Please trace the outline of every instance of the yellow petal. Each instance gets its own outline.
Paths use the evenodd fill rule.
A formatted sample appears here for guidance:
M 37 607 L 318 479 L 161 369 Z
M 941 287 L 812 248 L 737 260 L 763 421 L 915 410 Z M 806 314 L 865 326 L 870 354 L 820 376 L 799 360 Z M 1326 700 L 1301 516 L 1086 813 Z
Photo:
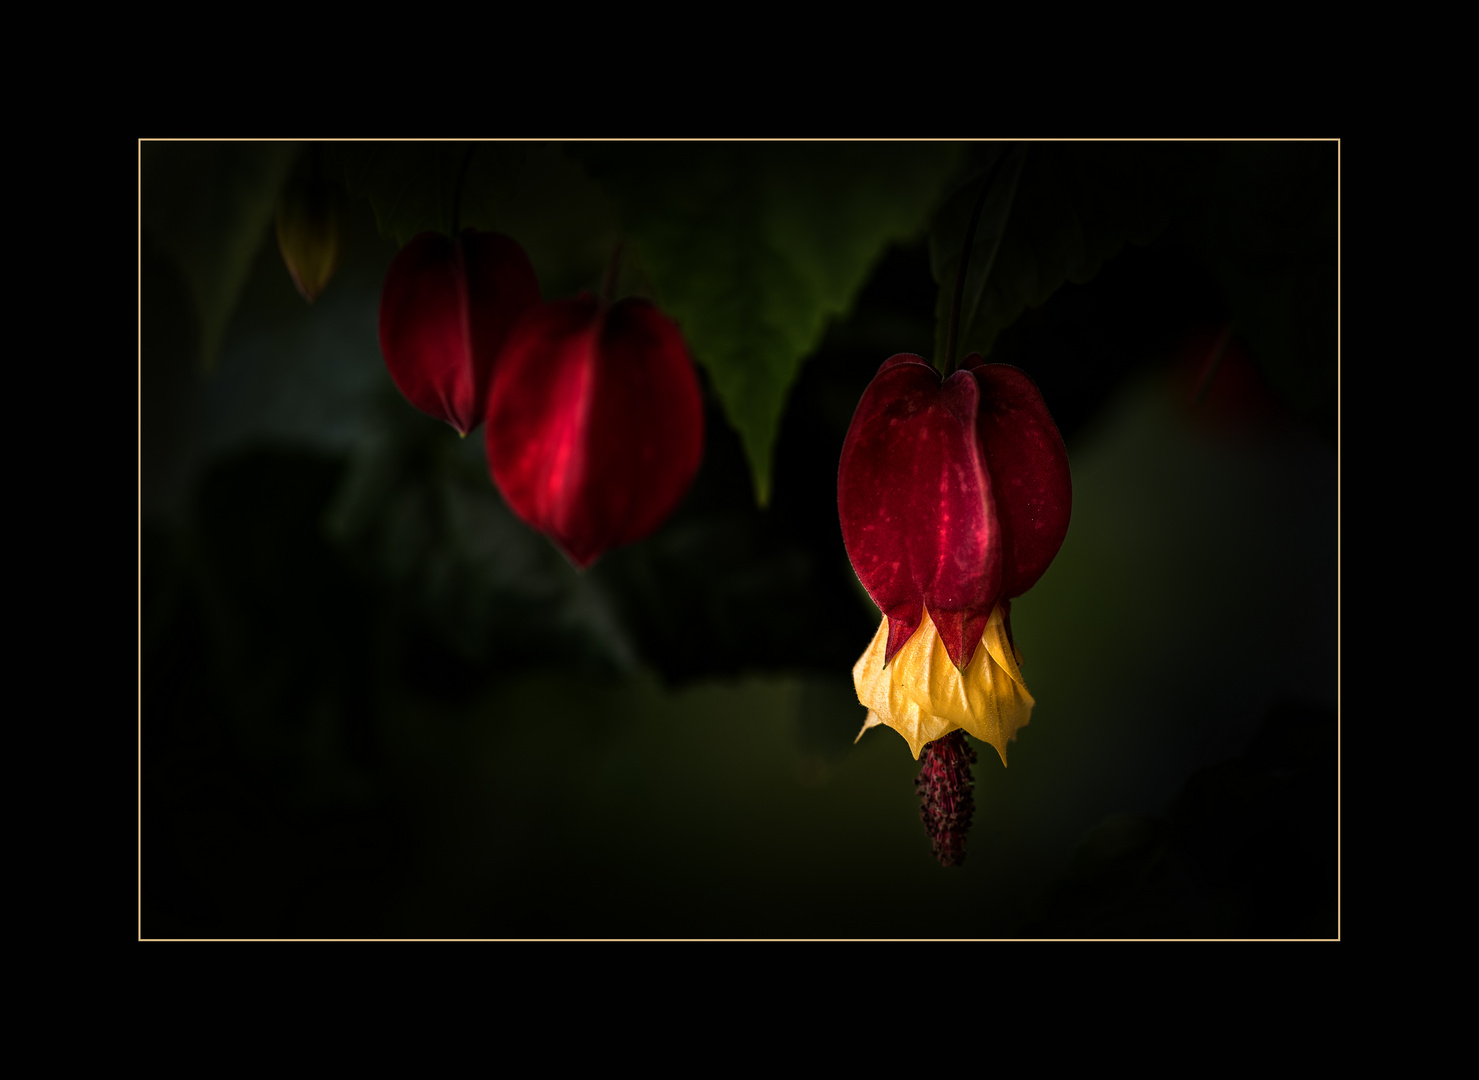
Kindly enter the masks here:
M 953 728 L 947 721 L 922 708 L 919 700 L 899 678 L 900 672 L 911 672 L 918 661 L 914 653 L 908 661 L 904 656 L 912 647 L 918 652 L 916 642 L 938 637 L 930 623 L 919 628 L 889 666 L 883 664 L 888 634 L 886 616 L 875 637 L 854 668 L 854 681 L 859 700 L 881 722 L 895 729 L 908 740 L 916 760 L 924 744 L 948 733 Z
M 993 611 L 982 637 L 982 647 L 978 647 L 964 678 L 971 706 L 970 721 L 960 724 L 970 734 L 996 748 L 1005 766 L 1007 762 L 1007 744 L 1020 728 L 1028 724 L 1035 702 L 1025 685 L 1011 642 L 1007 638 L 1003 609 L 999 604 Z
M 864 733 L 871 728 L 882 724 L 883 722 L 876 712 L 869 709 L 863 726 L 855 738 L 855 744 L 859 741 Z
M 916 760 L 925 745 L 959 728 L 992 745 L 1006 763 L 1006 744 L 1029 720 L 1034 701 L 1026 689 L 1011 644 L 1007 639 L 1002 609 L 998 606 L 990 616 L 983 638 L 964 674 L 955 668 L 927 612 L 917 630 L 886 667 L 883 662 L 889 628 L 886 617 L 853 672 L 859 701 L 870 710 L 862 731 L 882 723 L 896 729 L 908 742 Z

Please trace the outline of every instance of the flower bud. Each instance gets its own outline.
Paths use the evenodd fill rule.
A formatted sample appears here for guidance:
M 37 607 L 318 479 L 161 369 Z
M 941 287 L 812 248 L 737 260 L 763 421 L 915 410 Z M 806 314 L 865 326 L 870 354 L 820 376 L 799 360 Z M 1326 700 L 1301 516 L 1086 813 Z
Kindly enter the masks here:
M 318 145 L 309 145 L 281 191 L 276 210 L 276 234 L 281 254 L 297 289 L 306 301 L 312 303 L 331 280 L 341 258 L 345 210 L 343 189 L 324 174 Z

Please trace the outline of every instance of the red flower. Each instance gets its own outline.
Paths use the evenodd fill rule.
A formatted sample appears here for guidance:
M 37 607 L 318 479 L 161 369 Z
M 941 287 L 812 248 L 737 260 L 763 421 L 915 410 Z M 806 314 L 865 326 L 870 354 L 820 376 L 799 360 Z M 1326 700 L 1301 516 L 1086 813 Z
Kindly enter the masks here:
M 1005 743 L 1030 716 L 1032 701 L 1022 681 L 1007 622 L 1007 601 L 1034 585 L 1059 551 L 1067 530 L 1071 506 L 1071 480 L 1063 441 L 1035 385 L 1021 370 L 972 357 L 947 380 L 918 355 L 899 354 L 886 361 L 865 391 L 846 436 L 839 469 L 838 504 L 845 546 L 859 579 L 886 617 L 877 637 L 854 671 L 860 700 L 871 709 L 866 727 L 885 722 L 905 735 L 917 757 L 924 744 L 960 727 L 993 744 L 1005 759 Z M 894 659 L 923 625 L 928 637 Z M 984 637 L 987 657 L 976 656 Z
M 519 245 L 504 235 L 467 230 L 455 239 L 429 231 L 414 238 L 395 256 L 383 287 L 379 312 L 379 340 L 387 366 L 401 393 L 419 410 L 448 423 L 463 436 L 475 428 L 484 416 L 492 372 L 508 332 L 518 318 L 541 301 L 533 267 Z
M 577 567 L 585 568 L 608 549 L 648 536 L 670 515 L 696 474 L 703 447 L 703 409 L 698 383 L 679 329 L 651 303 L 633 297 L 607 308 L 588 293 L 532 310 L 510 333 L 492 380 L 485 445 L 491 474 L 509 506 L 525 521 L 551 538 Z

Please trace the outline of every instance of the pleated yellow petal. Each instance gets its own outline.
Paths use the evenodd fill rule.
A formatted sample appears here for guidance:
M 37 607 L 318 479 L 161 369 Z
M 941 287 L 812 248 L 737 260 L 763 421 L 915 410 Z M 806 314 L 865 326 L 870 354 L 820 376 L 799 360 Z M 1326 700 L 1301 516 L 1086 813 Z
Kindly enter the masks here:
M 891 684 L 897 694 L 901 694 L 912 711 L 907 729 L 893 724 L 906 737 L 916 760 L 926 743 L 937 739 L 962 726 L 969 717 L 969 705 L 962 680 L 927 613 L 920 626 L 896 655 L 892 663 Z
M 883 661 L 887 642 L 887 618 L 885 617 L 877 633 L 853 669 L 854 684 L 860 702 L 870 710 L 870 720 L 875 714 L 888 713 L 888 694 L 889 672 L 885 669 Z M 875 725 L 865 724 L 865 728 Z
M 1002 607 L 998 605 L 992 612 L 982 639 L 965 674 L 964 684 L 970 705 L 969 720 L 960 724 L 967 732 L 997 749 L 1005 766 L 1007 762 L 1007 744 L 1029 720 L 1035 701 L 1026 688 L 1006 631 Z
M 895 729 L 909 741 L 916 758 L 925 743 L 941 735 L 928 733 L 937 726 L 935 718 L 921 711 L 919 704 L 909 696 L 899 684 L 897 678 L 903 653 L 911 646 L 907 645 L 887 667 L 883 663 L 887 642 L 887 618 L 854 668 L 854 682 L 859 701 L 871 711 L 863 729 L 883 723 Z M 922 626 L 910 640 L 925 636 Z M 929 636 L 938 637 L 931 626 Z
M 993 610 L 983 635 L 982 642 L 997 665 L 1006 671 L 1013 681 L 1025 691 L 1025 683 L 1020 670 L 1020 656 L 1007 635 L 1003 607 L 999 605 Z
M 1006 633 L 1001 607 L 994 610 L 983 635 L 983 647 L 978 647 L 964 675 L 955 667 L 926 611 L 920 626 L 886 667 L 883 663 L 889 630 L 886 617 L 854 669 L 854 684 L 860 703 L 870 710 L 862 730 L 885 723 L 905 737 L 917 761 L 924 745 L 960 728 L 996 748 L 1005 765 L 1007 741 L 1029 720 L 1034 701 L 1027 691 Z

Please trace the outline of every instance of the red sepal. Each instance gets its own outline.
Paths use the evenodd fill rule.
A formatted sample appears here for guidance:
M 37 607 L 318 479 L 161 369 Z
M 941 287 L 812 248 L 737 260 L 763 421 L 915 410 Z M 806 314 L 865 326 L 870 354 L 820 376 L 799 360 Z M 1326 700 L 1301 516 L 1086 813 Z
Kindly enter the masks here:
M 1066 533 L 1071 497 L 1066 451 L 1041 396 L 1025 374 L 1008 366 L 976 363 L 944 379 L 919 356 L 899 353 L 884 363 L 862 396 L 847 434 L 839 466 L 838 503 L 845 547 L 862 584 L 890 622 L 885 662 L 889 662 L 917 628 L 925 608 L 958 669 L 968 667 L 995 604 L 1030 589 L 1055 556 Z

